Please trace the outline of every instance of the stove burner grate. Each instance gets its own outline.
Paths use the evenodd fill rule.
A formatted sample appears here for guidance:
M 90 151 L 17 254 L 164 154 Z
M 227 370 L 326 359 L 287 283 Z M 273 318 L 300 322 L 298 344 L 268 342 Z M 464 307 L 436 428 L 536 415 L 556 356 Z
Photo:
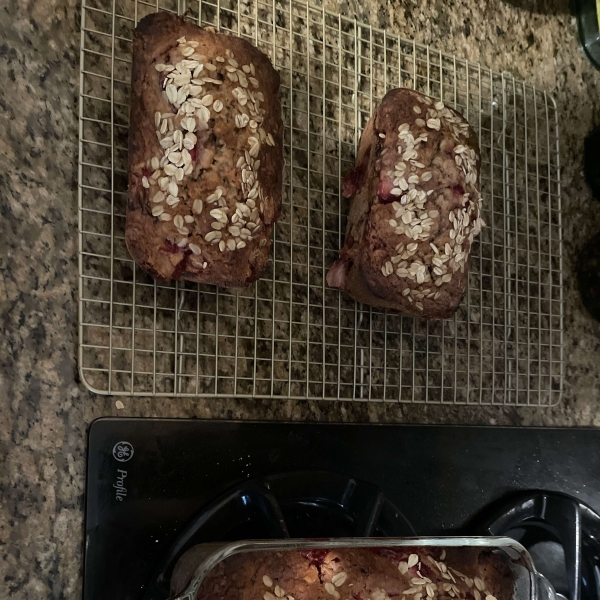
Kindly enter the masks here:
M 570 496 L 561 493 L 540 491 L 515 496 L 503 502 L 493 518 L 484 525 L 484 533 L 491 535 L 506 535 L 515 539 L 528 549 L 538 570 L 547 577 L 559 595 L 568 600 L 600 600 L 600 516 L 585 504 Z
M 416 535 L 412 526 L 397 507 L 391 503 L 376 486 L 338 473 L 319 471 L 301 471 L 274 475 L 249 481 L 229 491 L 193 516 L 183 528 L 155 570 L 146 590 L 144 600 L 165 600 L 169 594 L 169 583 L 174 566 L 186 550 L 199 543 L 256 539 L 354 537 L 406 537 Z

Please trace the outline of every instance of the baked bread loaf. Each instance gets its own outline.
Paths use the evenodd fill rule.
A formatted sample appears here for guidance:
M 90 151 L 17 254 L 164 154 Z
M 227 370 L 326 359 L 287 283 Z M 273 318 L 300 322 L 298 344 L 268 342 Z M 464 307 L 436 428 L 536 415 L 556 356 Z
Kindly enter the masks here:
M 262 551 L 235 555 L 217 564 L 201 584 L 197 596 L 198 600 L 262 600 L 388 600 L 392 598 L 414 600 L 507 600 L 513 599 L 515 576 L 506 558 L 488 551 L 471 547 L 443 549 L 442 548 L 351 548 L 331 550 L 293 550 L 273 552 Z
M 480 215 L 479 171 L 480 159 L 477 138 L 466 120 L 455 111 L 429 97 L 409 89 L 396 89 L 387 93 L 362 134 L 355 166 L 345 177 L 342 190 L 344 197 L 352 198 L 344 246 L 340 251 L 340 257 L 327 273 L 328 284 L 343 289 L 357 301 L 385 309 L 392 309 L 406 315 L 440 319 L 452 316 L 466 291 L 471 247 L 483 224 Z
M 134 33 L 129 143 L 129 191 L 126 226 L 126 242 L 132 257 L 147 272 L 159 280 L 187 280 L 225 286 L 244 286 L 258 279 L 268 260 L 271 231 L 281 209 L 283 154 L 283 128 L 279 98 L 279 77 L 266 55 L 244 40 L 202 29 L 170 13 L 158 12 L 141 19 Z

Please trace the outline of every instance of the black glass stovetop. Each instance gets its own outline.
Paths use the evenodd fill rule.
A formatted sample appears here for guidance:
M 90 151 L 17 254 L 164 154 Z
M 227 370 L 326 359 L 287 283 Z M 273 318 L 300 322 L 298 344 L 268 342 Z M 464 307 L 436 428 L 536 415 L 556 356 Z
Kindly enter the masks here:
M 573 600 L 593 598 L 599 582 L 597 542 L 600 533 L 595 512 L 600 510 L 600 430 L 329 424 L 300 424 L 109 418 L 94 422 L 89 431 L 84 586 L 84 599 L 165 600 L 169 595 L 169 576 L 177 558 L 190 546 L 201 542 L 255 538 L 303 537 L 509 534 L 529 546 L 538 566 L 547 563 L 556 590 Z M 529 524 L 543 523 L 537 530 Z

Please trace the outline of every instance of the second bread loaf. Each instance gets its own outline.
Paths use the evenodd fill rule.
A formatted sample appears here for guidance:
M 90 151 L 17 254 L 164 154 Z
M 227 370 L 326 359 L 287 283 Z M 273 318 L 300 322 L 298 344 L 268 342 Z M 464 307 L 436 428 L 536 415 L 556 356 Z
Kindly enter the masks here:
M 466 290 L 470 255 L 473 241 L 481 229 L 479 181 L 479 148 L 475 134 L 465 119 L 455 111 L 427 96 L 409 89 L 395 89 L 386 94 L 361 136 L 356 164 L 344 180 L 343 194 L 352 199 L 344 247 L 340 251 L 340 258 L 331 268 L 327 277 L 329 285 L 342 288 L 357 301 L 385 309 L 391 309 L 407 315 L 431 318 L 448 318 L 455 312 Z

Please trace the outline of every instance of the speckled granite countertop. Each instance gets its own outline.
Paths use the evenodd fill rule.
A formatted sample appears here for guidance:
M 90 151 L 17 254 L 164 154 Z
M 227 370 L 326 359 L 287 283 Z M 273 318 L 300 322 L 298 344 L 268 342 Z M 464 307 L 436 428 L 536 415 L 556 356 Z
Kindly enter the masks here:
M 0 544 L 4 545 L 0 574 L 4 598 L 78 598 L 81 591 L 85 434 L 90 421 L 103 415 L 125 415 L 217 418 L 507 424 L 512 425 L 600 425 L 600 325 L 583 312 L 572 271 L 579 247 L 600 228 L 600 205 L 592 201 L 581 174 L 583 138 L 593 125 L 600 125 L 600 76 L 585 59 L 576 40 L 576 25 L 562 0 L 535 3 L 523 0 L 452 1 L 401 0 L 378 4 L 372 0 L 341 2 L 341 10 L 376 25 L 528 80 L 555 96 L 560 109 L 564 239 L 566 385 L 563 403 L 551 410 L 409 406 L 300 402 L 122 399 L 125 409 L 117 410 L 114 398 L 93 396 L 78 383 L 76 359 L 77 333 L 77 239 L 76 235 L 77 109 L 79 46 L 79 5 L 73 0 L 42 0 L 26 2 L 8 1 L 0 10 L 0 73 L 4 86 L 0 99 L 0 151 L 3 161 L 0 178 L 3 243 L 0 256 L 3 321 L 0 368 L 3 401 L 0 430 Z

